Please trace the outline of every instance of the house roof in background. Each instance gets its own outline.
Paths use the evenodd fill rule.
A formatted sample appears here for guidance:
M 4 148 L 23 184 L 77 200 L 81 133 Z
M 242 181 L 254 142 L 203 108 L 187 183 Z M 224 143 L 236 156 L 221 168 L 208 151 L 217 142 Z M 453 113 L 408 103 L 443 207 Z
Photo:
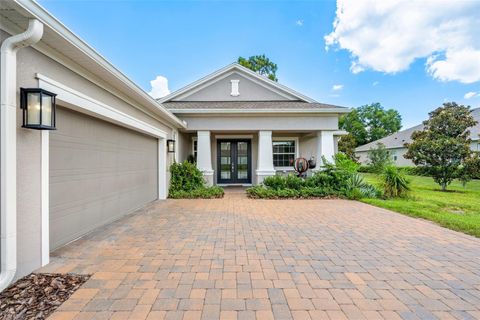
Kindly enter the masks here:
M 387 149 L 394 148 L 400 148 L 404 147 L 404 144 L 411 142 L 411 136 L 413 132 L 418 130 L 422 130 L 423 124 L 418 125 L 398 132 L 378 140 L 369 143 L 358 147 L 354 150 L 358 152 L 371 150 L 371 148 L 375 148 L 378 143 L 382 143 Z M 474 141 L 480 140 L 480 108 L 476 108 L 471 110 L 472 115 L 478 123 L 474 127 L 469 128 L 470 134 L 470 138 Z
M 326 113 L 346 113 L 351 110 L 348 108 L 334 105 L 319 103 L 310 103 L 302 101 L 216 101 L 204 102 L 188 101 L 186 102 L 180 101 L 162 103 L 162 105 L 174 113 L 210 113 L 219 112 L 223 113 L 242 112 L 254 112 L 258 113 L 265 112 L 290 112 L 294 113 L 299 112 Z

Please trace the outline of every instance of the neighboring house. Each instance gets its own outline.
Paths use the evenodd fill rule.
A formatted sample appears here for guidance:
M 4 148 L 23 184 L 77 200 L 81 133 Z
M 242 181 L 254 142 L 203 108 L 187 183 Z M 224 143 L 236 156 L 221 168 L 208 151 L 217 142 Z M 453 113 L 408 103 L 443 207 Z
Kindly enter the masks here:
M 264 177 L 292 169 L 292 161 L 298 157 L 331 159 L 336 149 L 336 138 L 343 133 L 338 130 L 338 117 L 350 109 L 320 103 L 236 64 L 228 66 L 170 95 L 159 102 L 151 97 L 37 3 L 30 0 L 0 1 L 1 89 L 0 143 L 1 147 L 1 210 L 0 291 L 13 280 L 27 274 L 49 262 L 50 252 L 90 232 L 94 229 L 130 213 L 152 201 L 166 198 L 169 178 L 168 166 L 175 161 L 182 161 L 191 154 L 197 158 L 197 163 L 210 184 L 247 184 L 260 182 Z M 22 88 L 46 90 L 44 99 L 39 93 L 31 94 L 28 99 L 21 99 Z M 57 130 L 34 130 L 23 127 L 24 120 L 37 127 L 53 125 Z M 26 104 L 29 114 L 24 117 L 22 104 Z M 48 92 L 56 95 L 56 112 L 53 101 Z M 169 150 L 172 141 L 176 141 L 176 150 Z
M 265 177 L 284 172 L 293 171 L 293 160 L 301 156 L 307 159 L 316 158 L 318 166 L 323 156 L 330 161 L 336 151 L 337 138 L 345 132 L 338 130 L 338 120 L 340 115 L 349 112 L 348 108 L 319 103 L 308 97 L 256 73 L 235 62 L 159 100 L 162 105 L 187 123 L 187 127 L 180 129 L 178 137 L 179 143 L 179 161 L 186 160 L 190 154 L 196 158 L 197 164 L 210 184 L 228 185 L 235 184 L 259 184 Z
M 405 130 L 403 130 L 383 138 L 364 145 L 360 146 L 355 149 L 355 153 L 358 158 L 360 163 L 364 164 L 368 164 L 368 153 L 370 149 L 376 148 L 378 143 L 383 144 L 389 151 L 395 164 L 399 166 L 414 166 L 413 162 L 409 159 L 403 158 L 408 149 L 403 144 L 412 142 L 411 136 L 414 131 L 422 130 L 424 124 L 421 124 Z M 473 127 L 469 129 L 470 133 L 470 139 L 472 140 L 471 147 L 473 151 L 480 151 L 480 108 L 472 109 L 472 115 L 478 123 Z

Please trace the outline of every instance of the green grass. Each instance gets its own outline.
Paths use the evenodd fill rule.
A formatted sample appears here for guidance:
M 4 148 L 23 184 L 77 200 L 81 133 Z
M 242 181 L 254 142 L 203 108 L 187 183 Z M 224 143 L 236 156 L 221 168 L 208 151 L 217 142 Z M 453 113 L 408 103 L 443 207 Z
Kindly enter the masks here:
M 408 215 L 414 217 L 423 218 L 435 222 L 444 227 L 478 237 L 480 237 L 480 180 L 476 180 L 470 181 L 464 188 L 459 181 L 454 181 L 448 188 L 448 192 L 441 192 L 439 185 L 436 184 L 431 177 L 409 176 L 411 190 L 409 198 L 386 199 L 363 199 L 360 201 L 370 204 Z M 379 186 L 379 177 L 374 174 L 366 174 L 362 174 L 366 181 Z

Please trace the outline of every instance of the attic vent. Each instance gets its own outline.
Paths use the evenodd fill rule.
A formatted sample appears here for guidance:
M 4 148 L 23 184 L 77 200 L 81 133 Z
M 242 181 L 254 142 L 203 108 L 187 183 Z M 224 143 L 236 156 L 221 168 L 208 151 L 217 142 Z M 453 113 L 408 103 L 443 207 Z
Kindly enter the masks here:
M 231 80 L 231 96 L 235 96 L 235 97 L 240 95 L 239 90 L 239 80 Z

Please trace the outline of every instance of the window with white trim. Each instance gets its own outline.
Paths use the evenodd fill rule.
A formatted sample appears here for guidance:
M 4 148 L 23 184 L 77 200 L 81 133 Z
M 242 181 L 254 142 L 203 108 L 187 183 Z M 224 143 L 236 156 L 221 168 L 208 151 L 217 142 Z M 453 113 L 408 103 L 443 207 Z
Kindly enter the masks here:
M 273 141 L 273 161 L 274 167 L 292 167 L 294 163 L 296 155 L 296 140 L 290 140 L 284 139 L 286 140 L 279 140 Z
M 198 147 L 197 139 L 195 136 L 192 140 L 192 154 L 194 158 L 195 163 L 197 160 L 197 145 Z

